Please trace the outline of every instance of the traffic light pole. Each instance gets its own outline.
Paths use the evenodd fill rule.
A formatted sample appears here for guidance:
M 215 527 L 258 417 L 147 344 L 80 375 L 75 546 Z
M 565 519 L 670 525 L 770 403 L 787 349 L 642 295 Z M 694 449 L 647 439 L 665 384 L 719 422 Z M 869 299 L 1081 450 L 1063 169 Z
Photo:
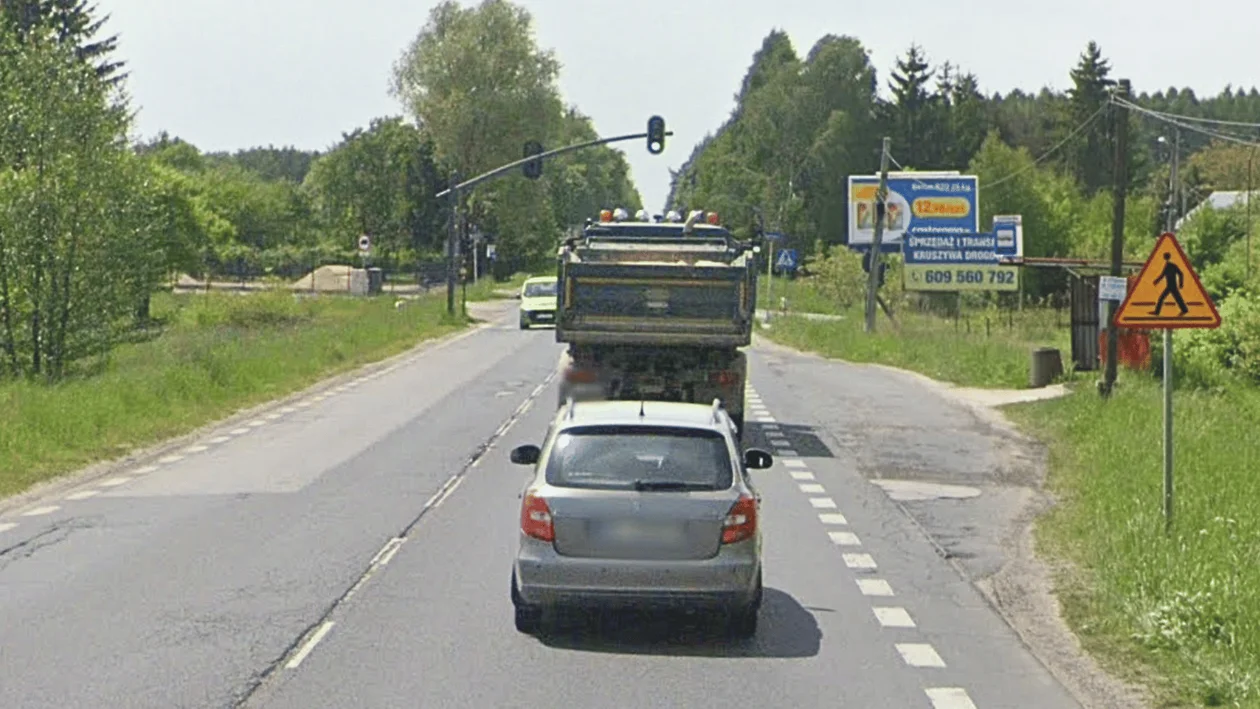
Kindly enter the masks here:
M 650 133 L 645 132 L 592 140 L 525 157 L 476 176 L 460 183 L 457 174 L 452 174 L 452 186 L 436 194 L 437 199 L 450 197 L 452 218 L 448 247 L 447 310 L 450 315 L 455 315 L 455 293 L 457 282 L 457 257 L 458 241 L 456 237 L 457 223 L 459 216 L 459 197 L 460 193 L 530 163 L 584 149 L 630 140 L 649 139 Z M 674 135 L 672 131 L 667 131 L 661 134 L 665 137 Z

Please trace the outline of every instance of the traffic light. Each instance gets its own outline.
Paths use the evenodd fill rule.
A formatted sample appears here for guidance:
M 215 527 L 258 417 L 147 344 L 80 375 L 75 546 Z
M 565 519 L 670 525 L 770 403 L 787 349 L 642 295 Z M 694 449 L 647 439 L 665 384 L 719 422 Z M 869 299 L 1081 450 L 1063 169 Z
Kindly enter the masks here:
M 665 120 L 660 116 L 653 116 L 648 120 L 647 131 L 647 148 L 650 153 L 655 155 L 663 152 L 665 145 L 666 130 L 665 127 Z
M 536 159 L 528 162 L 523 165 L 523 171 L 525 176 L 529 179 L 537 179 L 542 175 L 543 167 L 543 159 Z M 530 141 L 525 144 L 523 157 L 527 158 L 544 152 L 543 146 L 538 141 Z

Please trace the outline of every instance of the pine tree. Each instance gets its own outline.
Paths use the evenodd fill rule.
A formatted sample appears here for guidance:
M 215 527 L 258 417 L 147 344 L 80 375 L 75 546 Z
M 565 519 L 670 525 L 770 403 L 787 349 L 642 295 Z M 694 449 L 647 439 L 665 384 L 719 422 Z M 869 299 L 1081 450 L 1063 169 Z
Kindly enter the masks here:
M 1076 67 L 1069 72 L 1074 86 L 1068 90 L 1067 124 L 1063 130 L 1071 131 L 1087 121 L 1108 103 L 1111 89 L 1115 82 L 1109 78 L 1111 68 L 1096 42 L 1090 40 Z M 1074 150 L 1065 151 L 1070 161 L 1070 167 L 1086 194 L 1091 195 L 1111 184 L 1112 165 L 1111 134 L 1108 121 L 1100 117 L 1074 143 Z
M 98 77 L 112 85 L 116 85 L 126 78 L 125 74 L 118 73 L 125 63 L 110 61 L 109 57 L 117 47 L 118 35 L 112 35 L 103 39 L 96 39 L 97 34 L 108 20 L 108 15 L 98 20 L 94 18 L 98 8 L 84 0 L 0 0 L 0 20 L 9 24 L 16 30 L 19 38 L 24 39 L 33 35 L 41 35 L 75 47 L 77 55 L 81 60 L 94 66 Z
M 917 44 L 912 44 L 904 58 L 897 60 L 889 85 L 894 98 L 891 104 L 886 105 L 885 112 L 891 135 L 894 154 L 901 156 L 901 161 L 905 166 L 923 167 L 934 159 L 929 144 L 929 136 L 934 132 L 932 122 L 933 97 L 926 86 L 934 74 Z

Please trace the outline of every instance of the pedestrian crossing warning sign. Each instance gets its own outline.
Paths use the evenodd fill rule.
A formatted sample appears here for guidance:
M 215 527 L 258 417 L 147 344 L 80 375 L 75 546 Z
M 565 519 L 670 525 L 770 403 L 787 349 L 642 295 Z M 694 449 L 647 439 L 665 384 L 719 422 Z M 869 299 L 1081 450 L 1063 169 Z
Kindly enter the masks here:
M 1220 315 L 1174 235 L 1165 232 L 1159 239 L 1151 255 L 1143 266 L 1136 282 L 1115 314 L 1114 323 L 1117 327 L 1144 329 L 1217 328 L 1221 322 Z

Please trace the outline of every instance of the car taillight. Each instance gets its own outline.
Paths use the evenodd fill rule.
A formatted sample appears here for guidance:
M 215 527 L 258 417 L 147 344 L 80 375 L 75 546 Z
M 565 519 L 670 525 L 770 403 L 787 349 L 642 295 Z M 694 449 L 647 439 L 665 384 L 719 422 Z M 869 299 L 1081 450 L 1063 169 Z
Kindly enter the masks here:
M 711 382 L 720 386 L 727 387 L 733 386 L 739 384 L 739 376 L 737 372 L 729 370 L 723 370 L 712 373 L 710 377 Z
M 521 529 L 523 533 L 533 538 L 548 542 L 554 542 L 554 529 L 550 510 L 545 499 L 532 493 L 527 493 L 523 499 L 521 513 Z
M 726 544 L 743 541 L 752 537 L 756 531 L 757 517 L 757 507 L 755 498 L 748 496 L 743 496 L 732 506 L 724 520 L 722 532 L 722 543 Z
M 594 383 L 597 379 L 595 372 L 590 370 L 576 369 L 570 369 L 565 373 L 566 381 L 580 383 Z

